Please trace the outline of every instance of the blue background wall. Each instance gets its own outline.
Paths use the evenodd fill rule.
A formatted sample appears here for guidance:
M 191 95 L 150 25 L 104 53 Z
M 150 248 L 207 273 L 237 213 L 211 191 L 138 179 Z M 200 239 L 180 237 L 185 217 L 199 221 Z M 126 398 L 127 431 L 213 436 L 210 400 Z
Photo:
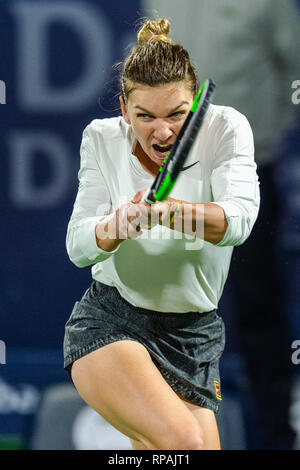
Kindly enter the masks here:
M 129 2 L 69 1 L 54 0 L 42 1 L 0 1 L 0 79 L 6 83 L 6 105 L 0 105 L 0 155 L 1 160 L 0 183 L 1 226 L 0 233 L 1 258 L 0 269 L 0 339 L 6 345 L 5 364 L 0 364 L 0 435 L 21 435 L 21 441 L 30 427 L 31 419 L 42 390 L 50 383 L 68 379 L 62 368 L 62 346 L 65 323 L 76 299 L 80 297 L 91 281 L 90 268 L 79 270 L 68 259 L 65 248 L 66 229 L 77 190 L 77 174 L 79 167 L 79 148 L 83 129 L 94 117 L 111 117 L 119 103 L 114 97 L 117 90 L 116 74 L 112 70 L 112 64 L 123 59 L 126 47 L 135 40 L 134 24 L 139 16 L 139 2 L 135 0 Z
M 79 147 L 83 128 L 95 117 L 106 117 L 115 114 L 103 109 L 114 110 L 118 101 L 112 99 L 117 86 L 111 71 L 112 63 L 122 60 L 125 46 L 135 39 L 132 25 L 136 19 L 139 6 L 137 1 L 125 2 L 1 1 L 0 40 L 0 78 L 6 82 L 6 105 L 0 107 L 1 137 L 0 143 L 1 165 L 1 206 L 2 220 L 0 237 L 2 250 L 2 260 L 0 269 L 1 289 L 0 303 L 1 319 L 1 339 L 5 340 L 8 349 L 18 347 L 59 347 L 62 341 L 64 323 L 71 310 L 75 297 L 80 295 L 90 279 L 90 270 L 78 270 L 68 261 L 64 243 L 67 223 L 71 212 L 77 188 L 77 174 L 79 163 Z

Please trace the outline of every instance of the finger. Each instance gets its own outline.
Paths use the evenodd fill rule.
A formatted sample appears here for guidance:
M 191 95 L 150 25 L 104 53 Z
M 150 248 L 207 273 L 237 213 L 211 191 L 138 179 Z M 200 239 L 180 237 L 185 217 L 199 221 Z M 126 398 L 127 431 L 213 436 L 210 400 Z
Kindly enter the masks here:
M 159 224 L 163 224 L 164 221 L 170 217 L 170 208 L 169 204 L 164 202 L 160 202 L 160 203 L 155 204 L 153 210 L 156 216 L 159 220 Z
M 134 224 L 128 223 L 127 234 L 129 239 L 135 239 L 143 234 L 143 232 L 141 229 L 140 225 L 136 225 Z
M 146 189 L 142 190 L 140 190 L 135 194 L 131 200 L 134 204 L 141 202 L 145 193 L 148 190 Z

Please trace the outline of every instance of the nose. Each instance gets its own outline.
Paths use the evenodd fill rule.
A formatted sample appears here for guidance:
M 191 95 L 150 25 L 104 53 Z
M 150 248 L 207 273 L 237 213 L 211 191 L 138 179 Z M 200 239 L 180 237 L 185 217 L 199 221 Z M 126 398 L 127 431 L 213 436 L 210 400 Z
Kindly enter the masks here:
M 155 123 L 155 128 L 153 134 L 153 136 L 158 142 L 163 143 L 167 142 L 167 140 L 171 137 L 173 132 L 172 131 L 170 127 L 169 123 L 162 119 L 157 119 Z

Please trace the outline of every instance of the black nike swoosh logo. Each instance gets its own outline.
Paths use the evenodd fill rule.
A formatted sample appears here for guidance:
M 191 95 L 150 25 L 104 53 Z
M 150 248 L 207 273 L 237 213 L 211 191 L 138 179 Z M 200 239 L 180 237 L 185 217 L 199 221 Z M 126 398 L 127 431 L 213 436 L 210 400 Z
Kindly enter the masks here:
M 200 162 L 198 161 L 195 162 L 188 166 L 184 167 L 183 167 L 181 171 L 184 171 L 192 167 L 198 163 Z

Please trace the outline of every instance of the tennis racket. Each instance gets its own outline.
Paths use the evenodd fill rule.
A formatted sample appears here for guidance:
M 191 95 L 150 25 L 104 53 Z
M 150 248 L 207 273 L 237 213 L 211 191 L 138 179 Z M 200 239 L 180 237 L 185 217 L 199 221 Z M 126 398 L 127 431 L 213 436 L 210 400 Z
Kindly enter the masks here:
M 207 110 L 213 93 L 215 88 L 215 84 L 212 79 L 207 79 L 202 85 L 197 94 L 187 117 L 170 151 L 167 155 L 163 164 L 159 172 L 152 185 L 144 195 L 143 201 L 149 204 L 153 204 L 159 201 L 164 201 L 168 197 L 176 182 L 178 176 L 183 167 L 186 160 L 203 122 Z

